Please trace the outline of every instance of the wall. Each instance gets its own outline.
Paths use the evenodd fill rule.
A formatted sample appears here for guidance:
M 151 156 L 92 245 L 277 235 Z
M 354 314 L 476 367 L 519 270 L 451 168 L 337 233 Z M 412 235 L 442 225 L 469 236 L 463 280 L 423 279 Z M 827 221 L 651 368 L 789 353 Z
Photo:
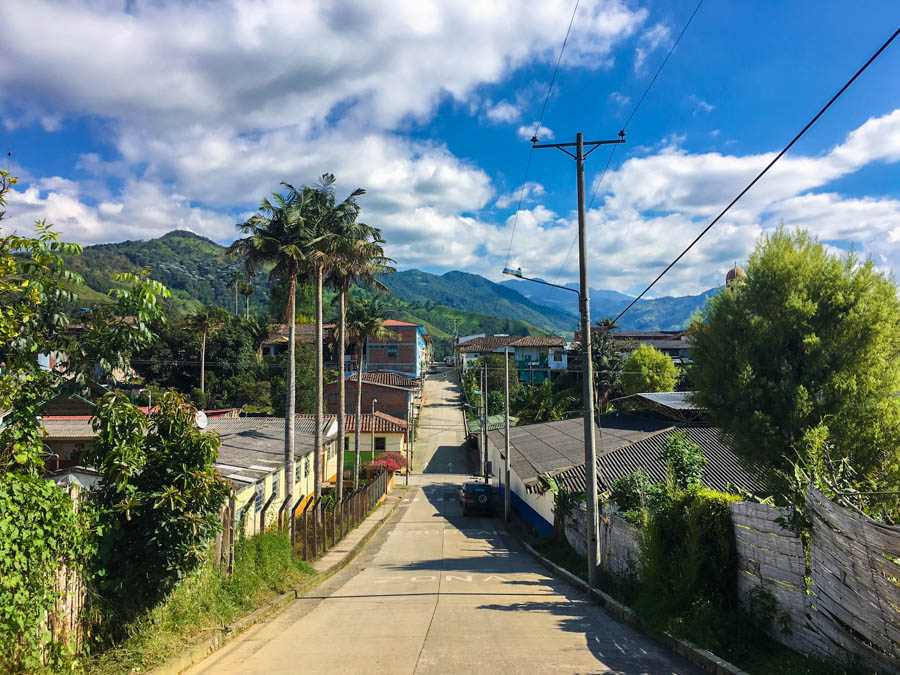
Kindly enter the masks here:
M 600 558 L 605 562 L 608 570 L 618 577 L 623 578 L 638 574 L 640 557 L 640 530 L 615 514 L 606 512 L 601 515 L 598 545 Z M 582 508 L 573 508 L 566 518 L 565 527 L 565 535 L 568 542 L 580 555 L 587 557 L 586 533 L 586 510 Z
M 425 345 L 424 338 L 419 327 L 415 325 L 403 326 L 387 325 L 388 330 L 398 334 L 397 338 L 383 340 L 376 342 L 371 340 L 367 342 L 366 351 L 367 369 L 372 370 L 392 370 L 410 373 L 415 377 L 421 376 L 423 363 L 425 356 Z M 396 348 L 396 356 L 389 356 L 390 349 Z
M 363 382 L 363 388 L 361 408 L 362 413 L 372 413 L 372 399 L 377 399 L 376 410 L 405 420 L 408 416 L 408 402 L 414 395 L 414 391 Z M 326 411 L 335 415 L 338 411 L 338 398 L 331 394 L 338 394 L 339 382 L 333 382 L 325 386 L 326 396 Z M 356 407 L 357 388 L 355 380 L 349 380 L 346 384 L 346 413 L 355 415 Z
M 399 453 L 405 457 L 406 447 L 406 433 L 397 433 L 375 432 L 375 438 L 384 437 L 386 444 L 385 452 L 395 452 Z M 372 438 L 371 432 L 361 432 L 359 447 L 361 455 L 361 465 L 371 460 Z M 349 468 L 353 466 L 355 451 L 355 433 L 348 433 L 346 437 L 348 441 L 344 456 L 345 463 L 345 467 Z M 380 455 L 381 451 L 376 452 Z
M 510 475 L 511 495 L 510 500 L 512 508 L 544 536 L 549 537 L 553 536 L 553 496 L 551 492 L 537 493 L 528 493 L 525 484 L 515 472 L 511 470 Z M 489 441 L 488 446 L 488 459 L 492 462 L 493 472 L 491 482 L 498 491 L 499 499 L 503 499 L 504 488 L 503 483 L 503 471 L 504 461 L 502 452 Z

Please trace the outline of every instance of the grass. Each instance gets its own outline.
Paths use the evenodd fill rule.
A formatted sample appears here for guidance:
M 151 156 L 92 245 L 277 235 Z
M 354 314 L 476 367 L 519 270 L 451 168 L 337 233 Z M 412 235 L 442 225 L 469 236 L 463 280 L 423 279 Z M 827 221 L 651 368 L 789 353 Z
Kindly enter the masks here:
M 730 611 L 697 603 L 686 616 L 669 618 L 661 628 L 674 636 L 686 639 L 726 660 L 753 675 L 864 675 L 865 671 L 803 656 L 780 644 L 757 627 L 752 617 L 741 611 Z M 534 546 L 535 550 L 556 564 L 586 581 L 587 575 L 585 560 L 567 542 L 541 539 Z M 598 587 L 613 598 L 631 607 L 639 595 L 639 586 L 635 583 L 626 583 L 601 570 L 598 580 Z
M 163 663 L 170 656 L 206 638 L 212 630 L 221 628 L 314 576 L 314 570 L 294 556 L 288 536 L 277 532 L 267 532 L 242 541 L 235 547 L 234 574 L 228 579 L 211 565 L 205 565 L 193 576 L 186 579 L 160 604 L 125 627 L 126 638 L 119 644 L 93 657 L 86 657 L 81 664 L 87 673 L 99 675 L 128 672 L 142 672 Z

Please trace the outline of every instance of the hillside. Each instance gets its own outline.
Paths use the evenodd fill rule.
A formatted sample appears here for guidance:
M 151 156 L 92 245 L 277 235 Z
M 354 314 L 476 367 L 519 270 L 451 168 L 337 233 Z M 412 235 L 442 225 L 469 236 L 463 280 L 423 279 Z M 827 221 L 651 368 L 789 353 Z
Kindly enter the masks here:
M 629 330 L 678 330 L 686 327 L 694 313 L 703 307 L 707 299 L 718 293 L 719 289 L 713 288 L 698 295 L 641 299 L 619 322 L 620 329 Z M 578 298 L 577 294 L 521 280 L 509 280 L 501 283 L 502 286 L 512 289 L 541 305 L 545 304 L 559 311 L 570 312 L 578 312 Z M 614 317 L 628 305 L 633 297 L 615 291 L 591 288 L 590 293 L 592 320 Z M 571 283 L 566 286 L 577 290 L 577 284 Z
M 234 311 L 234 293 L 228 281 L 231 272 L 240 268 L 239 262 L 226 256 L 224 247 L 210 240 L 186 231 L 176 230 L 156 239 L 86 246 L 82 255 L 69 257 L 66 263 L 84 278 L 87 287 L 76 288 L 82 302 L 87 305 L 104 300 L 105 293 L 114 285 L 110 278 L 112 274 L 119 272 L 137 272 L 146 266 L 151 268 L 153 278 L 163 283 L 172 291 L 175 306 L 182 311 L 191 311 L 203 304 L 220 306 Z M 254 281 L 257 291 L 251 298 L 251 311 L 264 311 L 269 295 L 267 275 L 261 272 Z M 239 308 L 243 310 L 245 299 L 239 295 Z
M 381 279 L 395 296 L 407 302 L 423 304 L 431 303 L 461 310 L 528 322 L 552 333 L 561 334 L 572 334 L 578 323 L 577 315 L 539 305 L 515 290 L 493 282 L 481 276 L 457 271 L 448 272 L 442 275 L 430 274 L 416 269 L 399 272 Z

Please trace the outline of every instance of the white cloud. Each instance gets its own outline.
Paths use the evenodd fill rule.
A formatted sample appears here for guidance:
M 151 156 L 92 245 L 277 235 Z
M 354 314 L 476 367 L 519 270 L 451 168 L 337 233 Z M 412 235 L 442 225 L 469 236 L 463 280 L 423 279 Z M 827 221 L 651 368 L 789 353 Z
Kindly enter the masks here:
M 645 64 L 647 58 L 652 52 L 661 47 L 670 45 L 671 39 L 671 32 L 669 28 L 662 24 L 655 24 L 641 35 L 635 52 L 634 71 L 639 72 Z
M 521 198 L 523 203 L 532 202 L 538 197 L 545 195 L 545 189 L 540 183 L 528 181 L 521 187 L 508 193 L 504 194 L 497 198 L 495 205 L 498 208 L 504 209 L 518 204 Z
M 487 108 L 485 113 L 488 119 L 496 123 L 501 122 L 512 123 L 519 119 L 521 113 L 519 108 L 515 105 L 506 101 L 501 101 Z
M 708 113 L 715 109 L 715 106 L 700 98 L 693 94 L 688 96 L 688 101 L 693 108 L 693 115 L 695 116 L 699 113 Z
M 613 91 L 608 98 L 610 102 L 614 105 L 618 107 L 623 108 L 627 106 L 631 103 L 631 98 L 617 91 Z
M 530 125 L 524 125 L 519 127 L 517 131 L 517 136 L 522 140 L 530 142 L 535 135 L 540 141 L 546 141 L 554 139 L 554 132 L 549 128 L 541 124 L 535 122 Z

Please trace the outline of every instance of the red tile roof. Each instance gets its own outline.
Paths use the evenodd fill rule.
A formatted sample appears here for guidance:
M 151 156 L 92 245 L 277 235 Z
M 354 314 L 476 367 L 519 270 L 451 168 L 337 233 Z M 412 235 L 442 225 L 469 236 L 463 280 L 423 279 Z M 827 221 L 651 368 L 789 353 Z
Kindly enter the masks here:
M 510 346 L 517 347 L 562 347 L 566 345 L 566 341 L 564 338 L 555 336 L 524 336 L 511 343 Z
M 396 327 L 405 326 L 418 326 L 419 324 L 412 323 L 391 319 L 386 319 L 383 321 L 383 325 L 388 326 L 398 326 Z
M 419 385 L 418 381 L 402 374 L 390 372 L 376 372 L 363 373 L 362 377 L 363 383 L 370 383 L 386 385 L 405 388 L 417 388 Z M 351 375 L 347 378 L 355 381 L 356 375 Z
M 504 347 L 562 347 L 566 345 L 566 341 L 563 337 L 551 336 L 526 336 L 522 337 L 516 336 L 492 336 L 472 339 L 461 344 L 459 350 L 463 352 L 487 352 Z
M 375 426 L 374 433 L 405 433 L 407 429 L 407 422 L 397 417 L 380 412 L 376 412 L 373 419 L 372 413 L 363 413 L 361 416 L 361 433 L 373 433 L 372 424 L 374 418 Z M 345 414 L 345 434 L 355 433 L 356 425 L 356 418 L 355 414 Z M 305 414 L 298 414 L 297 417 L 303 419 L 312 419 L 315 415 Z M 323 416 L 326 420 L 335 419 L 337 416 L 333 414 L 326 414 Z

